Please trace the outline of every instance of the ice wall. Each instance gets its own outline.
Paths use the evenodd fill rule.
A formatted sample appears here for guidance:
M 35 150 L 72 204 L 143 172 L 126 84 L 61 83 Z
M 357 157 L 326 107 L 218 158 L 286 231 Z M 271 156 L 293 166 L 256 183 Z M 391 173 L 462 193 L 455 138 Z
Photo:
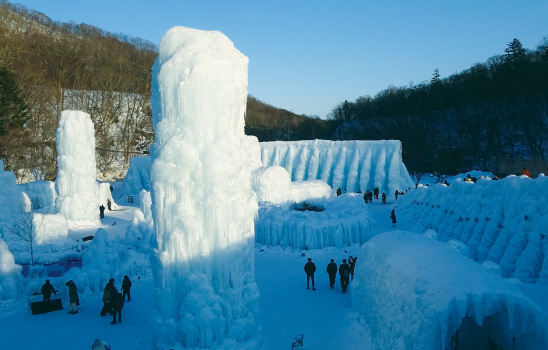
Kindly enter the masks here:
M 480 180 L 476 183 L 470 182 L 453 182 L 450 187 L 440 184 L 430 187 L 420 187 L 398 198 L 398 212 L 414 223 L 416 231 L 431 228 L 438 232 L 438 239 L 445 241 L 454 239 L 464 242 L 468 247 L 472 258 L 480 262 L 491 261 L 500 265 L 504 277 L 514 277 L 526 282 L 536 282 L 548 284 L 548 244 L 546 228 L 548 224 L 548 178 L 540 176 L 536 179 L 524 177 L 509 176 L 499 181 Z
M 219 31 L 202 31 L 176 26 L 168 31 L 161 40 L 158 57 L 153 68 L 153 85 L 151 101 L 156 141 L 151 148 L 152 165 L 150 171 L 153 220 L 156 228 L 156 248 L 152 266 L 155 286 L 154 309 L 156 316 L 154 321 L 155 341 L 158 347 L 183 348 L 220 348 L 230 343 L 237 349 L 257 340 L 257 326 L 255 320 L 258 309 L 258 292 L 254 276 L 254 217 L 257 212 L 257 202 L 251 188 L 251 171 L 260 165 L 260 153 L 257 139 L 244 136 L 244 119 L 247 95 L 247 73 L 248 59 L 233 47 L 233 43 Z
M 150 191 L 150 175 L 151 157 L 132 157 L 130 161 L 129 167 L 125 177 L 124 176 L 121 192 L 127 195 L 135 195 L 139 194 L 143 190 Z
M 57 193 L 56 204 L 57 211 L 68 219 L 78 221 L 90 221 L 99 222 L 99 205 L 97 193 L 95 149 L 95 138 L 94 127 L 89 114 L 78 111 L 62 111 L 59 123 L 56 140 L 58 155 L 57 159 L 58 165 L 58 171 L 56 179 L 56 189 Z
M 337 141 L 316 140 L 312 141 L 306 141 L 284 142 L 280 141 L 260 143 L 262 164 L 266 167 L 276 165 L 282 166 L 290 173 L 292 181 L 313 180 L 320 179 L 326 182 L 334 189 L 341 188 L 342 192 L 354 192 L 372 190 L 376 187 L 388 194 L 393 194 L 396 189 L 403 190 L 414 186 L 401 157 L 401 142 L 396 140 L 368 141 Z
M 522 292 L 518 281 L 512 282 L 499 276 L 483 266 L 463 256 L 456 250 L 446 244 L 415 233 L 396 231 L 377 235 L 363 246 L 355 271 L 354 281 L 350 286 L 353 306 L 362 316 L 371 333 L 376 349 L 454 349 L 456 337 L 455 331 L 459 330 L 458 338 L 459 348 L 476 349 L 487 349 L 496 344 L 496 349 L 546 349 L 548 345 L 547 338 L 546 313 Z M 488 338 L 494 343 L 488 345 Z

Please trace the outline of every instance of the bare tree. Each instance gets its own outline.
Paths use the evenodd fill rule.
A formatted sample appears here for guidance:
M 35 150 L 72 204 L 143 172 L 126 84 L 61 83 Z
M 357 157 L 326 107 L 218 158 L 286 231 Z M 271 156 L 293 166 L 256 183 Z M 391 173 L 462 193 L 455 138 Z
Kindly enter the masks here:
M 29 244 L 31 259 L 31 265 L 34 265 L 33 247 L 36 237 L 36 231 L 33 230 L 33 220 L 34 214 L 30 212 L 23 213 L 12 215 L 12 224 L 5 224 L 6 232 L 10 233 L 19 239 L 28 243 Z

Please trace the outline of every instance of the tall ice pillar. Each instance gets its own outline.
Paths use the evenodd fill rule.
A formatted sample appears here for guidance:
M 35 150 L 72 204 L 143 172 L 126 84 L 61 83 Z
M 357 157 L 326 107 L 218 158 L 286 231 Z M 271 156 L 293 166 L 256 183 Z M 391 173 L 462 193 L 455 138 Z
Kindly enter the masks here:
M 202 31 L 176 26 L 168 31 L 160 42 L 159 55 L 153 68 L 152 105 L 155 141 L 151 149 L 151 185 L 152 209 L 156 232 L 156 246 L 152 264 L 154 279 L 154 340 L 157 348 L 226 348 L 227 344 L 237 344 L 233 348 L 247 348 L 258 342 L 258 328 L 256 324 L 258 309 L 258 293 L 254 273 L 254 218 L 257 212 L 257 203 L 251 187 L 251 171 L 260 165 L 260 151 L 257 139 L 244 135 L 244 119 L 247 97 L 247 57 L 240 53 L 226 36 L 217 31 Z

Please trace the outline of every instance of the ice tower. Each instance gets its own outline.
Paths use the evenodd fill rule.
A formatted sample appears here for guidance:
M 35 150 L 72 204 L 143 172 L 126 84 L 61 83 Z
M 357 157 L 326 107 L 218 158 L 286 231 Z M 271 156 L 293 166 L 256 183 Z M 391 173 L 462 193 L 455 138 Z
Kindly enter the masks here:
M 155 253 L 153 259 L 155 317 L 154 332 L 155 343 L 158 348 L 250 348 L 257 341 L 258 333 L 255 321 L 258 310 L 258 292 L 254 275 L 254 218 L 257 212 L 257 203 L 251 188 L 251 171 L 260 165 L 260 151 L 257 139 L 244 136 L 244 117 L 247 95 L 247 73 L 248 59 L 236 49 L 226 36 L 217 31 L 202 31 L 176 26 L 168 31 L 160 41 L 159 54 L 153 68 L 153 84 L 151 101 L 156 141 L 151 148 L 151 183 L 152 211 L 156 232 Z
M 99 204 L 97 193 L 95 149 L 95 137 L 94 126 L 89 114 L 79 111 L 62 111 L 56 136 L 58 171 L 55 184 L 57 193 L 56 204 L 57 211 L 68 219 L 78 221 L 99 221 Z

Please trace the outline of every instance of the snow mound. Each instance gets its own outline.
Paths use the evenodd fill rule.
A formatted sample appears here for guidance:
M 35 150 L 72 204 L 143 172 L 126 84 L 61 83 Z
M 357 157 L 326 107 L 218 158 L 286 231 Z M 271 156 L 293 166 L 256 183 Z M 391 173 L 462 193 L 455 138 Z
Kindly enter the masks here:
M 377 235 L 363 246 L 356 268 L 356 273 L 351 288 L 353 306 L 363 317 L 368 326 L 377 349 L 447 349 L 458 341 L 459 348 L 482 349 L 492 348 L 490 342 L 501 348 L 511 348 L 514 338 L 518 349 L 547 349 L 547 317 L 542 309 L 531 301 L 521 290 L 519 285 L 497 275 L 483 266 L 463 256 L 457 251 L 446 244 L 411 232 L 394 231 Z
M 20 265 L 15 264 L 15 260 L 6 243 L 0 238 L 0 301 L 10 300 L 19 298 L 24 290 L 23 277 L 21 273 L 22 269 Z
M 466 244 L 473 259 L 480 262 L 491 261 L 500 264 L 503 277 L 514 277 L 526 282 L 535 282 L 548 284 L 548 262 L 545 258 L 548 254 L 548 193 L 548 178 L 543 176 L 533 179 L 523 176 L 510 176 L 500 180 L 480 179 L 476 183 L 463 181 L 452 183 L 450 187 L 439 184 L 429 187 L 421 187 L 398 198 L 399 212 L 406 216 L 408 221 L 414 223 L 413 229 L 419 231 L 429 228 L 436 230 L 440 241 L 458 240 Z
M 265 204 L 260 207 L 258 216 L 255 225 L 255 241 L 261 244 L 286 247 L 292 247 L 298 249 L 319 249 L 331 246 L 340 248 L 356 244 L 363 244 L 372 236 L 369 212 L 360 196 L 355 194 L 347 194 L 334 197 L 329 200 L 309 200 L 286 209 L 276 205 Z

